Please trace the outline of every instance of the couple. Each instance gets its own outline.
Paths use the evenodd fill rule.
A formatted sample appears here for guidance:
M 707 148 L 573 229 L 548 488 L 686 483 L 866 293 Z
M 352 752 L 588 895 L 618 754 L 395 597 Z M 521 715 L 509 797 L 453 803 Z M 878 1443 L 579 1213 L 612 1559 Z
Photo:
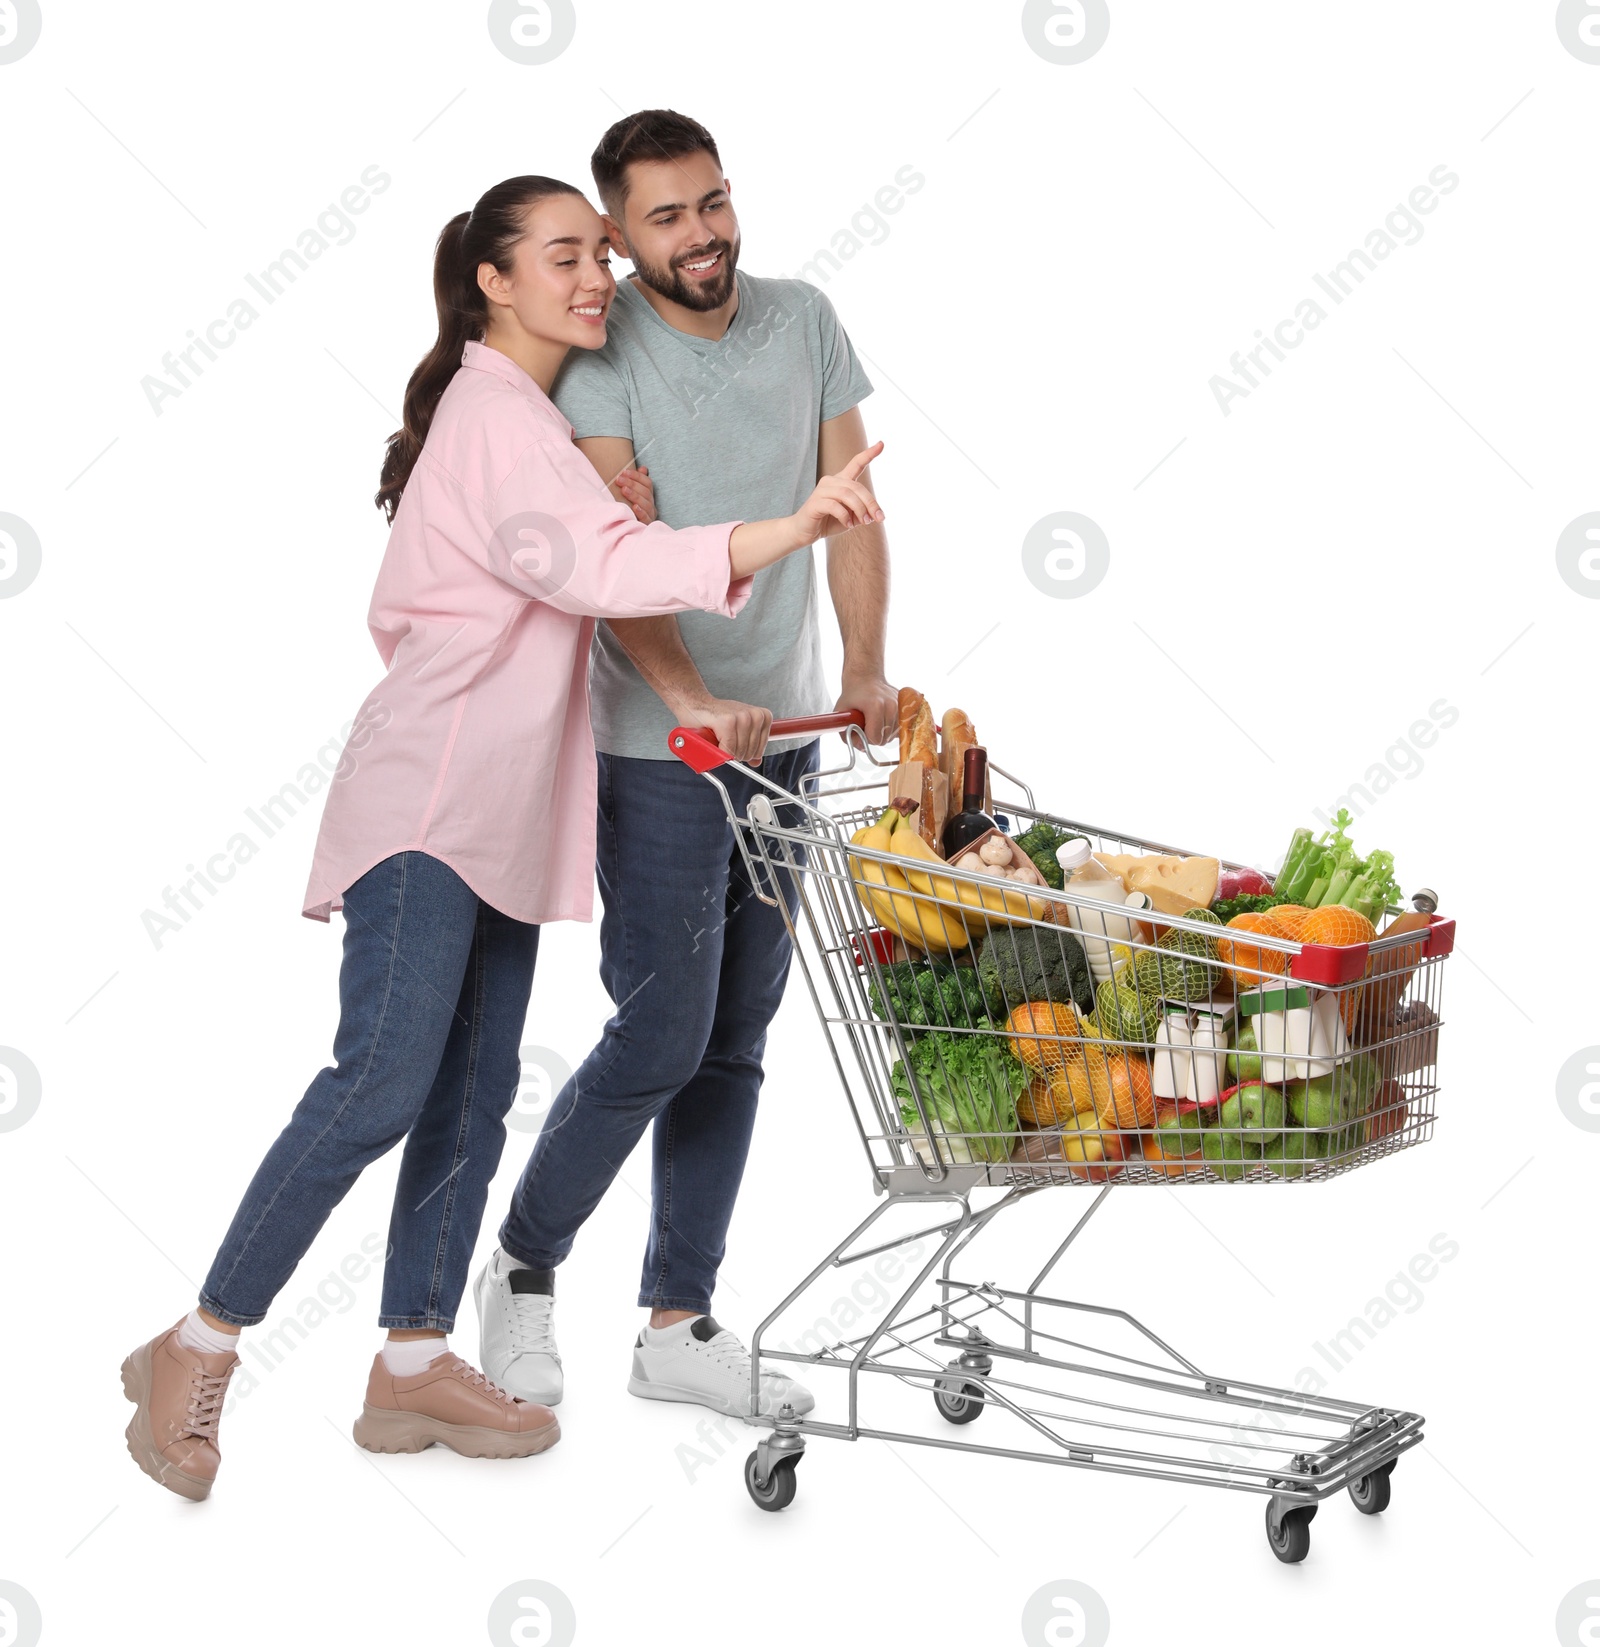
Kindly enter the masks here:
M 187 1499 L 206 1498 L 219 1467 L 218 1424 L 242 1330 L 259 1323 L 360 1171 L 403 1140 L 378 1324 L 387 1329 L 353 1433 L 370 1450 L 411 1451 L 439 1442 L 469 1456 L 526 1456 L 555 1443 L 562 1381 L 552 1325 L 554 1272 L 646 1126 L 654 1122 L 653 1210 L 639 1303 L 651 1313 L 633 1349 L 632 1392 L 752 1416 L 749 1355 L 708 1313 L 754 1120 L 766 1030 L 783 991 L 790 956 L 781 913 L 751 897 L 720 796 L 666 749 L 673 724 L 700 724 L 790 792 L 817 766 L 817 743 L 767 750 L 771 714 L 817 713 L 823 702 L 812 557 L 784 558 L 827 536 L 829 585 L 844 640 L 843 706 L 862 709 L 872 742 L 890 736 L 897 698 L 882 676 L 888 559 L 858 404 L 871 389 L 827 300 L 806 284 L 737 274 L 739 231 L 715 142 L 701 125 L 671 111 L 643 111 L 613 125 L 592 157 L 604 218 L 571 186 L 540 176 L 503 181 L 441 232 L 433 272 L 440 335 L 407 384 L 403 428 L 390 440 L 377 501 L 393 524 L 368 619 L 388 672 L 360 713 L 377 731 L 329 793 L 303 913 L 345 916 L 335 1063 L 318 1074 L 254 1175 L 190 1314 L 126 1358 L 130 1451 L 145 1473 Z M 590 918 L 595 869 L 602 889 L 601 976 L 617 1009 L 597 1045 L 554 1102 L 477 1287 L 481 1372 L 448 1347 L 519 1077 L 518 1055 L 543 921 Z M 794 1381 L 763 1373 L 760 1410 L 813 1405 Z M 613 248 L 632 259 L 636 275 L 618 287 L 609 268 Z M 724 770 L 741 813 L 751 780 Z

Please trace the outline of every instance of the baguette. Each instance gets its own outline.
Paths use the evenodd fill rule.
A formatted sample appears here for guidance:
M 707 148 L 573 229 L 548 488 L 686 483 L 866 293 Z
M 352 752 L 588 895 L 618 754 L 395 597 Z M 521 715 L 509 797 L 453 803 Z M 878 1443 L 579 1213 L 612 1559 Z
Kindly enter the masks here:
M 929 767 L 937 767 L 935 727 L 932 711 L 926 700 L 921 699 L 912 726 L 909 752 L 905 758 L 910 762 L 921 763 Z
M 924 841 L 939 855 L 943 856 L 942 840 L 948 812 L 948 787 L 945 775 L 934 766 L 926 765 L 922 768 L 921 792 L 917 820 L 918 831 Z
M 911 687 L 901 687 L 898 693 L 898 758 L 901 765 L 911 759 L 911 748 L 913 729 L 916 723 L 919 709 L 925 705 L 925 701 L 920 693 Z
M 949 805 L 953 814 L 962 810 L 964 798 L 964 751 L 977 743 L 975 727 L 964 711 L 952 708 L 942 717 L 940 766 L 947 779 L 949 790 Z

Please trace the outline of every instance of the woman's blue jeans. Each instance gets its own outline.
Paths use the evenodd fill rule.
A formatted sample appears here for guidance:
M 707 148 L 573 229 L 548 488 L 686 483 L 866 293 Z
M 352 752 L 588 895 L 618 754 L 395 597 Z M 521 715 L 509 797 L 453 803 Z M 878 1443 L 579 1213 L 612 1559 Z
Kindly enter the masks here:
M 520 1075 L 518 1056 L 535 965 L 539 927 L 508 918 L 481 901 L 455 872 L 425 853 L 408 850 L 378 864 L 345 892 L 340 1017 L 332 1066 L 319 1072 L 254 1175 L 206 1279 L 199 1301 L 218 1318 L 244 1327 L 261 1321 L 336 1206 L 366 1166 L 405 1140 L 390 1225 L 379 1323 L 383 1327 L 452 1329 Z

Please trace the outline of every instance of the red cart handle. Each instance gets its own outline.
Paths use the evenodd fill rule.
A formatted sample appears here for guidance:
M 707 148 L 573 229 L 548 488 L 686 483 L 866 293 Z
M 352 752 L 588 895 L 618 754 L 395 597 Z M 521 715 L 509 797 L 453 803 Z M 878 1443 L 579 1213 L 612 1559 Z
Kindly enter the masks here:
M 712 730 L 708 728 L 697 729 L 679 726 L 668 735 L 669 750 L 695 772 L 703 774 L 732 759 L 722 751 Z M 774 720 L 768 736 L 775 738 L 856 727 L 864 733 L 865 723 L 864 711 L 857 709 L 815 715 Z

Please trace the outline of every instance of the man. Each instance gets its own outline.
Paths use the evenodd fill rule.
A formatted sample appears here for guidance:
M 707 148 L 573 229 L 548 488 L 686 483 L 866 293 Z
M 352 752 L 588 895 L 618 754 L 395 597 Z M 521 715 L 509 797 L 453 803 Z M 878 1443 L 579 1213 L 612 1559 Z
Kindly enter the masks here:
M 719 794 L 668 752 L 667 733 L 677 724 L 711 727 L 723 748 L 792 793 L 819 764 L 816 739 L 767 746 L 771 719 L 825 711 L 813 555 L 799 555 L 757 576 L 751 600 L 734 622 L 698 614 L 599 625 L 591 658 L 592 717 L 599 756 L 598 876 L 603 900 L 601 976 L 617 1008 L 597 1045 L 554 1101 L 477 1289 L 484 1370 L 513 1394 L 548 1405 L 561 1400 L 563 1375 L 553 1332 L 554 1271 L 647 1125 L 654 1124 L 652 1218 L 638 1303 L 652 1312 L 635 1345 L 629 1389 L 642 1397 L 698 1403 L 751 1417 L 751 1362 L 740 1340 L 710 1317 L 711 1299 L 755 1121 L 767 1027 L 783 995 L 791 953 L 781 912 L 754 897 Z M 869 445 L 858 405 L 872 389 L 827 298 L 803 281 L 759 279 L 739 271 L 740 233 L 716 145 L 702 125 L 672 111 L 648 110 L 618 121 L 603 137 L 591 163 L 613 245 L 634 262 L 635 276 L 618 284 L 604 347 L 571 360 L 554 392 L 580 447 L 622 502 L 659 516 L 672 525 L 791 514 L 817 481 Z M 826 574 L 845 649 L 839 708 L 861 708 L 870 742 L 885 742 L 897 724 L 897 695 L 883 675 L 889 556 L 881 524 L 829 539 Z M 763 1371 L 759 1410 L 811 1409 L 812 1396 L 793 1380 Z M 754 785 L 732 776 L 729 789 L 741 816 Z

